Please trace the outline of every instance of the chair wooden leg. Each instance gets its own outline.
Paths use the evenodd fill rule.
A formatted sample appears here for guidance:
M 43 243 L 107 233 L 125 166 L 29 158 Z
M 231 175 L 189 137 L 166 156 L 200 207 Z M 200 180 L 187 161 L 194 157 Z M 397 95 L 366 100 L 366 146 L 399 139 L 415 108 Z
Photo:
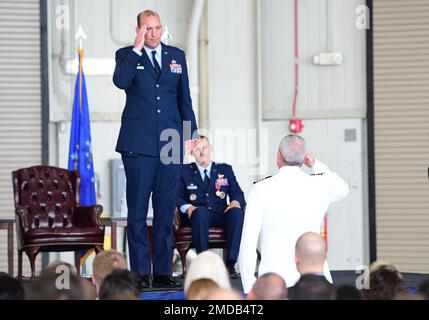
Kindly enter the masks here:
M 182 264 L 182 276 L 183 278 L 186 274 L 186 255 L 189 249 L 190 245 L 191 244 L 177 244 L 176 247 L 180 255 L 181 260 Z
M 79 250 L 77 251 L 75 251 L 74 254 L 75 265 L 78 275 L 80 275 L 80 259 L 81 251 Z
M 31 277 L 32 279 L 35 278 L 35 262 L 37 254 L 39 253 L 40 247 L 36 246 L 32 247 L 27 247 L 25 250 L 30 262 L 31 272 Z
M 7 245 L 8 259 L 8 271 L 10 276 L 13 277 L 14 273 L 13 266 L 14 259 L 13 252 L 13 233 L 14 227 L 12 223 L 9 223 L 7 229 L 8 227 L 7 237 L 8 247 Z
M 21 281 L 22 281 L 22 258 L 23 252 L 22 250 L 18 250 L 18 280 Z

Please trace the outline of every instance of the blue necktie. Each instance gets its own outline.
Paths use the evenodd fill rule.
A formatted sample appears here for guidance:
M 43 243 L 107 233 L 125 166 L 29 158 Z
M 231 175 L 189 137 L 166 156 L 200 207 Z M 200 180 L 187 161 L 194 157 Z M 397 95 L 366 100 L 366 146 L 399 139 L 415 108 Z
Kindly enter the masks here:
M 209 178 L 207 169 L 204 169 L 204 179 L 203 183 L 204 182 L 205 189 L 206 191 L 209 187 L 210 183 L 210 178 Z
M 154 66 L 157 77 L 158 78 L 159 78 L 161 73 L 161 69 L 159 64 L 155 56 L 156 56 L 156 51 L 154 50 L 150 53 L 152 53 L 152 59 Z

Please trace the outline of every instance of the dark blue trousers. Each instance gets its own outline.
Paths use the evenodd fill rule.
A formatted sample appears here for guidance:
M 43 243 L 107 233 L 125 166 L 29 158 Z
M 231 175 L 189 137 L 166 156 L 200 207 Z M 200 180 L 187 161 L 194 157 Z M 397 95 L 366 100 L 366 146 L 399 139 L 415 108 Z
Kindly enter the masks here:
M 227 232 L 227 262 L 236 262 L 238 255 L 240 245 L 244 216 L 242 209 L 238 208 L 233 208 L 224 213 L 223 212 L 217 213 L 211 212 L 205 207 L 199 207 L 194 210 L 191 216 L 190 222 L 192 229 L 192 237 L 197 253 L 203 252 L 209 248 L 208 237 L 208 229 L 211 227 L 225 227 Z
M 146 222 L 150 195 L 152 191 L 152 203 L 154 211 L 152 235 L 152 246 L 153 276 L 171 276 L 171 266 L 173 252 L 172 235 L 172 229 L 175 206 L 176 192 L 180 176 L 181 164 L 163 164 L 159 157 L 123 153 L 122 157 L 127 181 L 126 194 L 128 211 L 127 226 L 127 232 L 131 270 L 141 276 L 149 276 L 151 272 L 151 261 L 149 251 Z

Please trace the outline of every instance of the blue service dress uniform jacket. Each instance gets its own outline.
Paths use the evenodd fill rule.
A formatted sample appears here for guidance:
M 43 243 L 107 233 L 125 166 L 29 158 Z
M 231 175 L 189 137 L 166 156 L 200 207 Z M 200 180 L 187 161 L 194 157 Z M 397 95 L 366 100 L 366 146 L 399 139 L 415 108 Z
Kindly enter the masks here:
M 149 57 L 143 49 L 141 56 L 134 52 L 132 46 L 119 49 L 116 53 L 116 66 L 113 78 L 114 85 L 126 91 L 126 103 L 122 115 L 122 123 L 116 147 L 116 152 L 134 152 L 140 154 L 152 156 L 159 156 L 162 148 L 169 141 L 161 141 L 161 132 L 166 129 L 175 129 L 180 135 L 180 142 L 184 133 L 186 139 L 191 139 L 191 135 L 197 128 L 190 95 L 187 68 L 184 51 L 174 47 L 162 44 L 162 60 L 161 75 L 158 80 L 156 72 Z M 190 132 L 183 132 L 182 122 L 187 120 L 190 125 Z
M 183 155 L 183 140 L 191 139 L 191 135 L 197 128 L 191 100 L 185 54 L 181 49 L 161 44 L 161 73 L 158 75 L 146 51 L 142 50 L 141 56 L 134 51 L 132 46 L 119 49 L 116 53 L 116 65 L 113 77 L 114 84 L 126 92 L 126 102 L 122 115 L 120 132 L 115 150 L 122 154 L 127 182 L 126 192 L 128 212 L 128 239 L 131 270 L 142 276 L 148 276 L 153 272 L 154 276 L 171 276 L 172 242 L 172 224 L 175 207 L 175 202 Z M 154 210 L 152 240 L 152 251 L 149 250 L 146 222 L 149 200 L 151 193 Z M 190 130 L 183 132 L 182 122 L 187 122 Z
M 182 214 L 185 224 L 190 224 L 192 227 L 192 237 L 197 253 L 208 249 L 208 227 L 226 227 L 227 235 L 227 261 L 234 262 L 237 260 L 242 228 L 244 219 L 244 211 L 246 204 L 243 192 L 240 187 L 231 166 L 227 164 L 212 162 L 210 174 L 210 182 L 207 189 L 195 163 L 184 165 L 182 169 L 177 201 L 178 208 L 186 204 L 190 204 L 197 207 L 189 220 L 186 213 Z M 224 213 L 228 205 L 227 199 L 239 202 L 241 208 L 233 208 Z

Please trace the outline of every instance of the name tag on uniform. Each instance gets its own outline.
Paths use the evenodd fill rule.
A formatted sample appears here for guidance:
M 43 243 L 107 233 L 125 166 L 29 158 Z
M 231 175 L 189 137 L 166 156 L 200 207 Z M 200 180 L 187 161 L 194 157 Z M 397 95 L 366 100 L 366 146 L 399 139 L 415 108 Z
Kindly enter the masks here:
M 139 66 L 141 65 L 137 66 L 137 69 L 142 70 L 144 70 L 144 66 Z
M 171 73 L 175 73 L 180 74 L 182 73 L 182 68 L 181 64 L 177 64 L 175 60 L 172 60 L 170 64 L 170 69 Z
M 188 190 L 193 190 L 197 189 L 197 186 L 192 184 L 188 186 L 187 187 Z

